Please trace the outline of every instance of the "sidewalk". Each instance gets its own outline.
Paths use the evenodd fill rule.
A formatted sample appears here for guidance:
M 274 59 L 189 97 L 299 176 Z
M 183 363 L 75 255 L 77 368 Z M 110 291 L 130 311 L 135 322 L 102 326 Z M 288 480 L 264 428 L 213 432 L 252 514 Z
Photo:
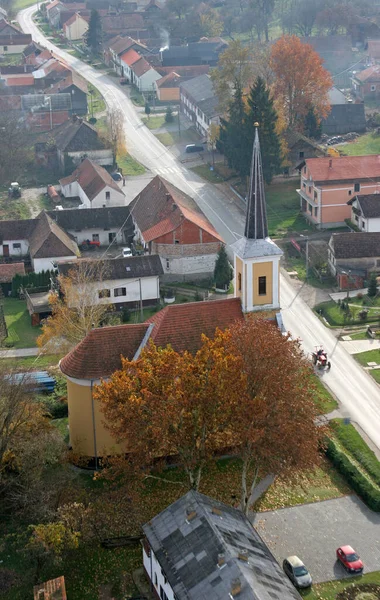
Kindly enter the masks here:
M 351 355 L 360 353 L 372 350 L 380 350 L 380 339 L 369 339 L 367 340 L 340 341 L 340 343 L 345 350 Z M 379 355 L 379 362 L 380 360 L 380 353 Z
M 36 347 L 31 348 L 12 349 L 4 350 L 0 350 L 0 359 L 19 358 L 25 357 L 36 356 L 40 353 L 40 349 Z

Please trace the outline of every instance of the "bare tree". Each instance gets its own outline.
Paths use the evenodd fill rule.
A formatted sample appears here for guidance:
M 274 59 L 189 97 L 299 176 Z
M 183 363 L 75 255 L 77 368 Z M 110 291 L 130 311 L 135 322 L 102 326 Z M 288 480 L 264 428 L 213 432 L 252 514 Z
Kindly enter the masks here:
M 3 111 L 0 116 L 0 184 L 7 184 L 16 178 L 20 172 L 24 170 L 26 164 L 31 156 L 31 151 L 28 146 L 28 134 L 23 117 L 16 111 Z
M 109 107 L 107 115 L 107 120 L 108 130 L 106 136 L 109 140 L 112 147 L 114 163 L 117 161 L 117 157 L 122 155 L 126 153 L 124 129 L 124 117 L 123 113 L 121 109 L 116 107 Z
M 51 351 L 53 346 L 59 342 L 60 351 L 68 350 L 84 338 L 93 327 L 98 327 L 111 307 L 108 301 L 109 292 L 104 283 L 107 276 L 107 267 L 104 261 L 100 260 L 80 260 L 73 264 L 67 275 L 58 276 L 59 293 L 52 293 L 49 300 L 52 308 L 52 316 L 48 318 L 42 329 L 42 333 L 37 340 L 37 344 L 46 352 Z

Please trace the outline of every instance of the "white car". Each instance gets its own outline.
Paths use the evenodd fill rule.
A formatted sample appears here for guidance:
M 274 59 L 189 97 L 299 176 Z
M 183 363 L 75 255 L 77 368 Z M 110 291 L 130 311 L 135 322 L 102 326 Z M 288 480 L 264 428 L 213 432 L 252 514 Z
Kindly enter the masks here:
M 307 569 L 302 561 L 296 556 L 288 556 L 283 562 L 283 568 L 285 573 L 297 588 L 306 588 L 312 586 L 312 579 Z
M 130 247 L 125 247 L 124 249 L 123 247 L 122 256 L 125 257 L 123 258 L 132 256 L 132 251 Z

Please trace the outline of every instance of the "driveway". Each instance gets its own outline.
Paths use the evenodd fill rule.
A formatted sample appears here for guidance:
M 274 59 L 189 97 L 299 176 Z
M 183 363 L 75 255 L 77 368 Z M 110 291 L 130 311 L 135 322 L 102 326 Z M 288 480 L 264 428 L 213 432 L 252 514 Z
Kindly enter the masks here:
M 255 514 L 252 521 L 280 564 L 284 558 L 290 555 L 297 555 L 303 560 L 310 571 L 315 583 L 349 577 L 344 568 L 336 562 L 335 551 L 341 545 L 348 544 L 353 546 L 364 562 L 365 572 L 378 571 L 380 567 L 380 514 L 372 512 L 357 496 L 353 495 L 337 499 Z

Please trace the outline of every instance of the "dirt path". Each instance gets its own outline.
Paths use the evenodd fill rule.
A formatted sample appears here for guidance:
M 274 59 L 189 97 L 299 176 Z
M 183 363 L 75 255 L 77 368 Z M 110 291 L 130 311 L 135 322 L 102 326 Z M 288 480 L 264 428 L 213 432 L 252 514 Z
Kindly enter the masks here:
M 46 186 L 38 188 L 28 188 L 22 190 L 22 199 L 27 205 L 30 211 L 30 218 L 34 218 L 40 213 L 42 208 L 40 202 L 39 198 L 42 194 L 46 193 Z

